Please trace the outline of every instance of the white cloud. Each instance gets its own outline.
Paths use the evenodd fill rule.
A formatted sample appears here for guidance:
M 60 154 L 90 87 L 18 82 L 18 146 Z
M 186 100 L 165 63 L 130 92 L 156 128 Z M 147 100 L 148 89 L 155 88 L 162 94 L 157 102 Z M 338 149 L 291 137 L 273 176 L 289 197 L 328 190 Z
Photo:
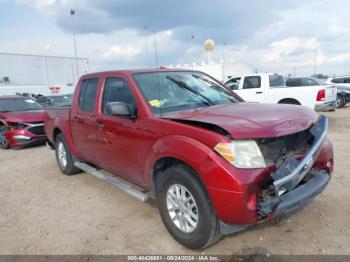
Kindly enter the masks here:
M 48 50 L 52 47 L 51 46 L 50 44 L 46 44 L 42 47 L 46 50 Z
M 269 49 L 266 52 L 263 56 L 264 61 L 269 62 L 280 62 L 284 59 L 286 55 L 289 55 L 295 51 L 299 48 L 309 49 L 310 51 L 315 50 L 319 47 L 319 44 L 316 38 L 308 38 L 310 39 L 305 38 L 291 37 L 278 41 L 272 42 Z
M 339 64 L 346 62 L 350 60 L 350 53 L 343 53 L 335 55 L 329 57 L 328 62 Z
M 138 55 L 141 53 L 141 49 L 133 46 L 125 46 L 115 45 L 111 47 L 107 50 L 107 51 L 103 53 L 103 57 L 106 58 L 127 58 L 129 59 Z

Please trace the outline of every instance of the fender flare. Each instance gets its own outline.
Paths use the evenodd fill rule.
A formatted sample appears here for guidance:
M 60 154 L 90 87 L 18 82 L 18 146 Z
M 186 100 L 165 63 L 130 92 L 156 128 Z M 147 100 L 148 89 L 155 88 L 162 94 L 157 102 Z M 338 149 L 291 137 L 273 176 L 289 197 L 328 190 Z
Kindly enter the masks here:
M 145 180 L 146 184 L 152 187 L 153 179 L 153 169 L 155 165 L 160 159 L 165 158 L 173 158 L 183 162 L 196 171 L 199 176 L 198 172 L 198 168 L 202 162 L 208 155 L 208 154 L 211 149 L 198 141 L 188 137 L 177 135 L 170 135 L 160 139 L 152 146 L 150 150 L 147 158 L 145 162 Z M 192 155 L 196 155 L 196 158 L 191 157 Z M 189 155 L 189 150 L 191 152 Z
M 58 117 L 57 116 L 54 120 L 54 122 L 52 130 L 52 134 L 50 134 L 52 138 L 52 141 L 55 142 L 54 139 L 54 131 L 57 129 L 59 129 L 63 135 L 68 146 L 72 154 L 75 156 L 77 155 L 77 151 L 75 145 L 74 147 L 73 141 L 71 135 L 70 128 L 69 124 L 68 124 L 60 118 Z
M 228 189 L 228 184 L 232 186 L 237 185 L 235 178 L 230 175 L 228 177 L 226 172 L 215 173 L 216 172 L 215 168 L 222 164 L 227 162 L 216 154 L 213 149 L 202 143 L 194 139 L 188 137 L 177 135 L 171 135 L 162 138 L 155 143 L 151 148 L 146 159 L 145 164 L 144 180 L 146 185 L 151 189 L 154 189 L 153 185 L 154 167 L 159 160 L 165 158 L 172 158 L 181 162 L 192 168 L 202 183 L 206 188 L 213 187 L 224 188 Z M 218 165 L 212 166 L 213 161 L 217 161 Z M 223 181 L 218 186 L 217 180 Z M 215 177 L 211 174 L 216 173 Z

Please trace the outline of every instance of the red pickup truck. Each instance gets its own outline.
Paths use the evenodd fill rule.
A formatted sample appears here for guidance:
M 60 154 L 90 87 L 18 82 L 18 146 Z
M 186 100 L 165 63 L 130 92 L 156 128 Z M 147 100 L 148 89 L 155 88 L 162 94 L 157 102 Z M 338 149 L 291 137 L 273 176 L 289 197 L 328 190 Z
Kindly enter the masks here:
M 325 188 L 333 172 L 333 147 L 326 137 L 328 126 L 328 119 L 305 107 L 294 105 L 270 105 L 246 103 L 218 81 L 201 72 L 180 70 L 159 69 L 155 70 L 129 70 L 94 73 L 82 76 L 78 82 L 70 109 L 47 109 L 45 128 L 50 144 L 55 150 L 59 168 L 65 175 L 72 175 L 82 170 L 110 182 L 140 200 L 146 201 L 151 192 L 156 196 L 162 220 L 170 233 L 178 242 L 191 249 L 204 248 L 216 242 L 221 236 L 237 232 L 247 227 L 273 218 L 291 213 L 311 200 Z M 118 177 L 106 175 L 106 171 Z

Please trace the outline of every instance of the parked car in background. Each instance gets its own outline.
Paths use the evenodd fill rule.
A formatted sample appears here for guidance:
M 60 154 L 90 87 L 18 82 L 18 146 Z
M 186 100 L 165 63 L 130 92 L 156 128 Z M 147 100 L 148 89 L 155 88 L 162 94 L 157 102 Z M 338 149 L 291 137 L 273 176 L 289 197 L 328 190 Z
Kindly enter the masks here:
M 219 240 L 222 235 L 234 233 L 277 216 L 286 215 L 305 205 L 325 188 L 333 172 L 333 148 L 327 137 L 328 119 L 305 107 L 297 106 L 246 103 L 217 80 L 201 72 L 193 71 L 159 69 L 161 70 L 132 70 L 101 72 L 82 76 L 77 85 L 70 108 L 47 108 L 45 127 L 50 143 L 55 150 L 58 167 L 64 175 L 72 175 L 82 170 L 115 185 L 141 201 L 148 201 L 147 191 L 153 192 L 157 199 L 161 217 L 170 234 L 181 244 L 192 249 L 205 248 Z M 126 179 L 129 183 L 106 174 L 101 168 Z M 271 78 L 271 83 L 280 84 L 279 79 Z M 131 186 L 130 182 L 139 186 L 141 190 Z
M 311 77 L 298 77 L 294 78 L 290 78 L 286 80 L 286 85 L 291 87 L 304 86 L 325 86 L 325 87 L 329 85 L 324 80 Z M 337 90 L 336 107 L 339 108 L 343 107 L 346 103 L 347 99 L 346 90 L 341 92 L 338 85 L 337 86 Z M 332 85 L 334 85 L 333 82 Z M 341 89 L 344 90 L 344 89 L 345 88 Z
M 20 96 L 2 96 L 0 99 L 0 148 L 3 149 L 26 146 L 32 144 L 41 143 L 46 141 L 46 135 L 44 129 L 44 114 L 43 107 L 32 99 L 28 97 L 27 98 Z
M 36 101 L 45 107 L 63 107 L 70 106 L 72 101 L 71 99 L 72 98 L 67 95 L 55 95 L 51 96 L 42 96 L 37 98 Z
M 342 77 L 337 77 L 329 78 L 325 81 L 327 82 L 325 83 L 338 85 L 350 87 L 350 76 L 340 76 Z
M 344 107 L 346 104 L 350 103 L 350 87 L 346 86 L 337 85 L 337 107 L 340 108 Z
M 315 86 L 308 86 L 308 88 L 301 86 L 290 87 L 286 86 L 285 80 L 282 75 L 271 73 L 259 73 L 255 74 L 242 75 L 234 77 L 225 83 L 227 87 L 228 87 L 236 93 L 246 101 L 249 102 L 270 103 L 277 104 L 292 104 L 305 106 L 317 111 L 328 111 L 336 109 L 336 96 L 337 92 L 335 87 L 333 85 Z

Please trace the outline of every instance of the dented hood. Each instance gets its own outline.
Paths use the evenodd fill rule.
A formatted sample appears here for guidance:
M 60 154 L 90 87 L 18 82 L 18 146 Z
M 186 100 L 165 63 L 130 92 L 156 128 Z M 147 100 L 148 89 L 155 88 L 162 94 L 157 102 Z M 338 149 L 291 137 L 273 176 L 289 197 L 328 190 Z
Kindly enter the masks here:
M 262 104 L 246 103 L 238 103 L 234 104 L 226 104 L 192 110 L 177 112 L 172 112 L 162 117 L 165 118 L 191 123 L 198 122 L 212 124 L 221 127 L 231 134 L 234 139 L 254 138 L 262 138 L 283 136 L 299 132 L 308 128 L 318 120 L 318 114 L 312 110 L 302 106 L 292 105 Z
M 44 115 L 44 110 L 30 110 L 26 111 L 21 111 L 1 113 L 0 111 L 0 118 L 2 118 L 9 122 L 23 123 L 38 122 L 43 122 L 45 114 Z

